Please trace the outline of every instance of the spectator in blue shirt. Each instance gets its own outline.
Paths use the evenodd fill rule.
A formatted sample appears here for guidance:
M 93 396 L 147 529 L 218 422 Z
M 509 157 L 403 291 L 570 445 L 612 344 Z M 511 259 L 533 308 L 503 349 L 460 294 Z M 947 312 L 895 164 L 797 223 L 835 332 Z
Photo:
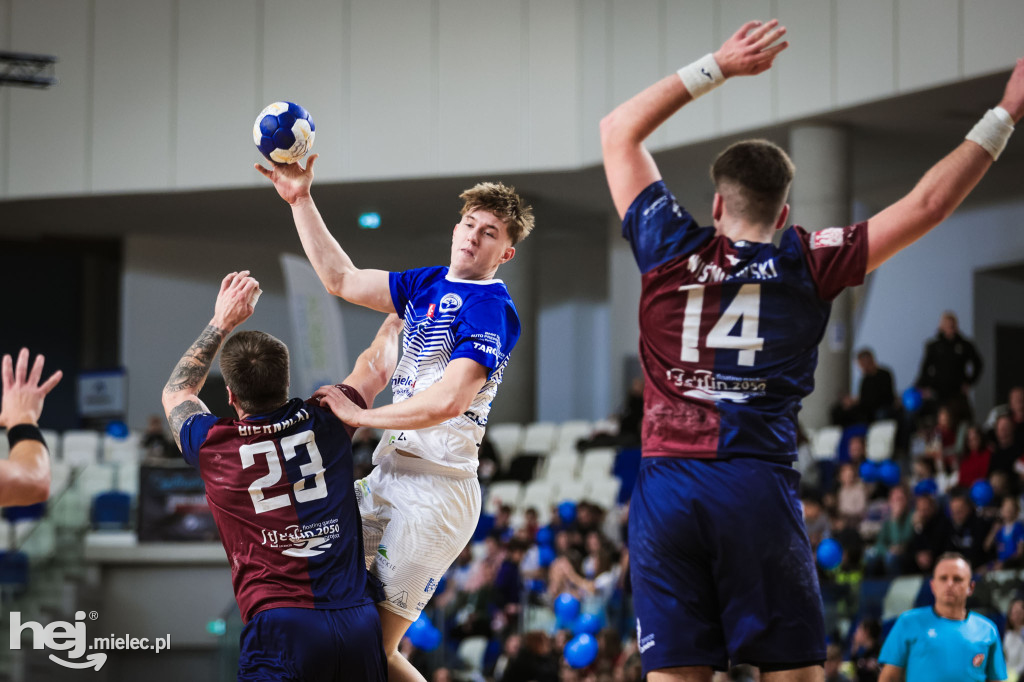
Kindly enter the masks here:
M 1007 679 L 1006 668 L 998 629 L 989 619 L 967 610 L 966 603 L 974 588 L 969 562 L 959 553 L 947 553 L 940 556 L 934 570 L 931 585 L 936 601 L 933 607 L 924 607 L 907 611 L 898 618 L 883 646 L 879 659 L 883 666 L 879 682 L 961 682 L 972 680 L 992 682 Z

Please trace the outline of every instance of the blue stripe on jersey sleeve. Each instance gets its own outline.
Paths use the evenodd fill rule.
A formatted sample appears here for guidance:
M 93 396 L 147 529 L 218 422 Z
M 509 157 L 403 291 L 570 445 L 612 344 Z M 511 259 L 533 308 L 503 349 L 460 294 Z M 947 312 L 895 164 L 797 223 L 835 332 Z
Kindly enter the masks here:
M 646 273 L 676 257 L 693 251 L 713 236 L 713 228 L 701 228 L 689 213 L 680 206 L 663 181 L 659 180 L 646 187 L 634 200 L 623 219 L 622 234 L 630 243 L 636 260 L 642 273 Z
M 197 413 L 190 416 L 183 424 L 179 435 L 183 457 L 187 463 L 194 467 L 199 468 L 199 451 L 206 439 L 211 428 L 218 420 L 217 416 L 207 413 Z
M 447 273 L 447 268 L 442 266 L 434 266 L 389 273 L 389 285 L 393 304 L 398 315 L 403 319 L 409 302 L 418 292 L 422 290 L 427 282 L 439 278 L 444 278 Z
M 489 376 L 506 361 L 520 335 L 520 322 L 516 311 L 511 301 L 491 297 L 487 297 L 467 307 L 460 315 L 456 323 L 454 345 L 451 355 L 452 360 L 463 357 L 472 359 L 490 370 Z

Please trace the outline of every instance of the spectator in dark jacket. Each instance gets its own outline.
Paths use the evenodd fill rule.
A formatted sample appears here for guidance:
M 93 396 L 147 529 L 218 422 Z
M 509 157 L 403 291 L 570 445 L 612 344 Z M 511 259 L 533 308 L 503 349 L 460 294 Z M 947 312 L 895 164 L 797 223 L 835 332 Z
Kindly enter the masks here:
M 958 420 L 968 416 L 963 410 L 968 407 L 966 396 L 971 386 L 977 382 L 982 370 L 983 362 L 972 342 L 959 333 L 957 315 L 947 310 L 940 320 L 939 333 L 926 344 L 925 352 L 916 385 L 935 406 L 947 405 L 953 407 Z
M 951 528 L 949 520 L 939 512 L 936 500 L 930 495 L 919 495 L 915 500 L 915 510 L 913 516 L 913 533 L 908 541 L 904 556 L 904 573 L 928 574 L 932 571 L 936 558 L 942 554 L 949 542 Z
M 988 561 L 988 554 L 985 550 L 984 546 L 991 524 L 978 516 L 975 512 L 974 506 L 967 492 L 959 492 L 951 498 L 949 505 L 951 528 L 947 550 L 960 553 L 967 559 L 973 570 L 982 566 Z

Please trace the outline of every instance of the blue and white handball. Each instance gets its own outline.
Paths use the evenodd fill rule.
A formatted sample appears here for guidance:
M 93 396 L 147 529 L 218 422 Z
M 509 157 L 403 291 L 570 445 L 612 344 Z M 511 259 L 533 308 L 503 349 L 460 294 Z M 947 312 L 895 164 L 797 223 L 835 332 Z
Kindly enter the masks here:
M 302 107 L 294 103 L 278 101 L 269 105 L 262 110 L 256 119 L 253 130 L 254 142 L 261 153 L 272 162 L 282 164 L 290 164 L 302 159 L 309 151 L 313 144 L 315 133 L 315 125 L 309 113 Z

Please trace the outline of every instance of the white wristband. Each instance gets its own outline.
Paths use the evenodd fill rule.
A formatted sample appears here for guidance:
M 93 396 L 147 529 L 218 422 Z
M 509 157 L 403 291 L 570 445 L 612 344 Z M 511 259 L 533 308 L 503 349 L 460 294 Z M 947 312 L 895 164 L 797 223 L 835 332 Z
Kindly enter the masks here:
M 1002 108 L 997 106 L 993 109 L 988 110 L 982 118 L 971 130 L 967 135 L 965 139 L 976 143 L 986 150 L 992 157 L 994 161 L 998 159 L 1014 129 L 1011 116 Z
M 725 81 L 725 77 L 711 52 L 696 61 L 680 69 L 676 72 L 694 100 L 713 89 Z

